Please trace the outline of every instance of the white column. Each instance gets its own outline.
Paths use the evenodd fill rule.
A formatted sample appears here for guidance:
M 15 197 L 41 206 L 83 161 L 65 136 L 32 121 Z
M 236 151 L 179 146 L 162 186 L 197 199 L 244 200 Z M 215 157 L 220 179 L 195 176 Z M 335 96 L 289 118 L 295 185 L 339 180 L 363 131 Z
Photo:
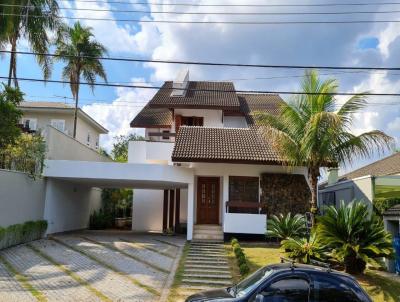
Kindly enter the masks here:
M 229 202 L 229 176 L 226 174 L 224 174 L 223 179 L 223 189 L 222 187 L 223 192 L 222 197 L 223 195 L 222 206 L 222 214 L 223 212 L 222 219 L 222 226 L 224 226 L 225 216 L 226 212 L 226 208 L 225 204 L 228 200 Z
M 194 185 L 193 183 L 189 183 L 188 186 L 188 200 L 187 219 L 187 239 L 188 241 L 192 240 L 193 235 L 194 211 Z

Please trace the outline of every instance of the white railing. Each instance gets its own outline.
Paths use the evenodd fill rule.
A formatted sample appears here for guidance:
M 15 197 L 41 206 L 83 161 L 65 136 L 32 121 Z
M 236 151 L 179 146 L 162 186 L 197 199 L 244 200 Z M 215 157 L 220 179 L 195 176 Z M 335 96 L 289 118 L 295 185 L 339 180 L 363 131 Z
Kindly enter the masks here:
M 144 141 L 129 141 L 128 158 L 128 163 L 140 163 L 163 164 L 171 164 L 171 159 L 174 143 L 172 142 L 166 142 Z
M 224 213 L 224 223 L 223 227 L 224 229 L 224 233 L 232 233 L 253 234 L 265 234 L 266 230 L 267 215 L 263 214 L 254 214 L 232 213 Z

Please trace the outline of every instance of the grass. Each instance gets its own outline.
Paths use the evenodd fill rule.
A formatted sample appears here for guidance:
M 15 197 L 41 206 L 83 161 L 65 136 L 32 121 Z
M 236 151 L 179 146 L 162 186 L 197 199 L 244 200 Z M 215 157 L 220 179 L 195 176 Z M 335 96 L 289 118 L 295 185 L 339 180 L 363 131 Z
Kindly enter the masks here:
M 63 265 L 59 263 L 50 256 L 46 254 L 30 244 L 27 244 L 28 249 L 29 248 L 36 253 L 36 254 L 45 259 L 76 281 L 80 284 L 84 286 L 98 297 L 101 301 L 108 302 L 112 302 L 112 300 L 96 289 L 90 285 L 90 283 L 80 277 L 75 273 Z
M 384 277 L 383 277 L 372 271 L 367 271 L 364 275 L 356 277 L 361 286 L 366 290 L 374 302 L 400 302 L 400 282 Z M 280 262 L 280 258 L 286 255 L 282 252 L 279 247 L 269 246 L 263 243 L 241 243 L 241 245 L 247 258 L 250 269 L 250 273 L 266 265 Z
M 89 253 L 75 247 L 68 244 L 63 241 L 53 237 L 49 237 L 49 239 L 54 241 L 66 247 L 87 257 L 93 261 L 114 272 L 124 277 L 134 284 L 135 285 L 144 289 L 156 296 L 160 296 L 160 292 L 154 288 L 144 284 L 140 282 L 136 279 L 125 273 L 119 270 L 113 266 L 92 255 Z
M 181 284 L 183 278 L 184 272 L 184 266 L 190 247 L 190 243 L 186 242 L 182 252 L 182 255 L 179 261 L 177 269 L 175 273 L 174 280 L 170 289 L 169 295 L 167 301 L 170 302 L 175 302 L 184 299 L 187 295 L 183 295 L 179 292 L 179 288 Z
M 17 271 L 11 263 L 7 261 L 4 257 L 0 255 L 0 262 L 2 262 L 5 267 L 9 272 L 21 285 L 24 288 L 32 294 L 39 302 L 43 302 L 47 301 L 47 299 L 43 293 L 31 285 L 27 277 Z

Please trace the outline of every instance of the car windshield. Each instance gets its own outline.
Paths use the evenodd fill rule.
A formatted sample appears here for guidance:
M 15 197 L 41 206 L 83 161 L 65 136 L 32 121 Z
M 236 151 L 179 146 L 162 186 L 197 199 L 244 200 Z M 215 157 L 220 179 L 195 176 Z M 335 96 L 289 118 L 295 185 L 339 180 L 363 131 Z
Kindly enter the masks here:
M 258 270 L 238 284 L 235 287 L 231 288 L 235 291 L 234 292 L 233 294 L 237 297 L 242 297 L 246 295 L 260 284 L 267 277 L 272 273 L 272 272 L 271 268 L 265 267 Z

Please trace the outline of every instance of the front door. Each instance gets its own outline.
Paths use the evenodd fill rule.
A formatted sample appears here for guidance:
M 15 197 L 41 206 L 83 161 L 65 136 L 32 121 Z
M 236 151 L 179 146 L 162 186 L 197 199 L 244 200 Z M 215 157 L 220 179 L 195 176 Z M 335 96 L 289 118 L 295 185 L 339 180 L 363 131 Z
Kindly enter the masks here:
M 197 196 L 197 224 L 219 224 L 219 177 L 198 177 Z

